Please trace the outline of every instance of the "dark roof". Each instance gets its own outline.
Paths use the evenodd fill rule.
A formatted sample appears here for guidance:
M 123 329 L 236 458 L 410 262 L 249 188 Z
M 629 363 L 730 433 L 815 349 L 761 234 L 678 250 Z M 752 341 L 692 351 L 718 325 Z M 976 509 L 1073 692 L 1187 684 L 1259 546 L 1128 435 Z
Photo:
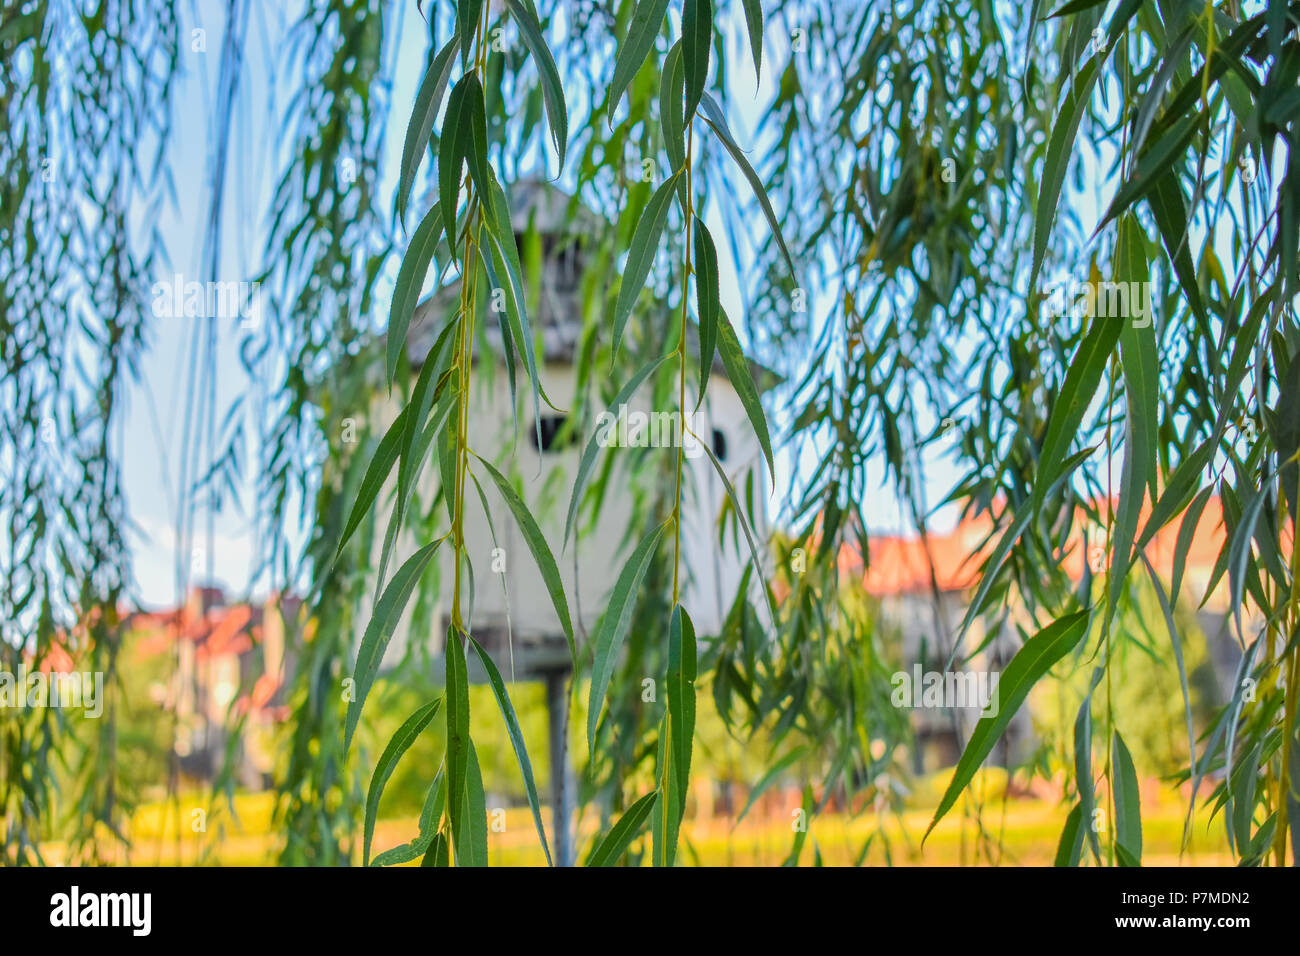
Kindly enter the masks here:
M 518 234 L 532 226 L 542 236 L 559 237 L 561 242 L 598 231 L 603 219 L 579 200 L 544 180 L 529 178 L 517 182 L 510 188 L 512 224 Z M 540 330 L 545 363 L 573 363 L 581 332 L 582 303 L 576 289 L 565 290 L 557 287 L 544 269 L 539 309 L 529 317 L 535 332 Z M 454 281 L 437 290 L 420 302 L 415 311 L 407 333 L 407 352 L 414 367 L 419 368 L 459 303 L 459 281 Z M 770 389 L 784 380 L 778 372 L 751 360 L 751 371 L 762 390 Z M 500 331 L 490 322 L 486 338 L 498 357 L 502 356 Z M 699 330 L 693 319 L 688 326 L 688 344 L 698 347 Z M 714 373 L 727 377 L 720 357 L 715 356 Z

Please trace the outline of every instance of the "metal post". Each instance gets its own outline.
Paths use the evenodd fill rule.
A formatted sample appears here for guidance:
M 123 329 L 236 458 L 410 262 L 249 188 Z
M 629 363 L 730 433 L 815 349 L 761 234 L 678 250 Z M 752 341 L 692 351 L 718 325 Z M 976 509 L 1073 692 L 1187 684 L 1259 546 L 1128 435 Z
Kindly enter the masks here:
M 565 738 L 566 710 L 566 671 L 546 671 L 545 679 L 548 715 L 549 749 L 551 776 L 551 804 L 553 816 L 553 840 L 556 866 L 572 866 L 574 862 L 569 823 L 571 815 L 570 792 L 568 777 L 567 742 Z

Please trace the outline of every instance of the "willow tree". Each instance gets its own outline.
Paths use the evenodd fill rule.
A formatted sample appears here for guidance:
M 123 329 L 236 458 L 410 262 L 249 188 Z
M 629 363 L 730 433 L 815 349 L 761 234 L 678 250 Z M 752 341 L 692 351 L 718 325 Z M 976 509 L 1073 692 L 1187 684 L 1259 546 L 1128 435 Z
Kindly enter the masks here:
M 950 812 L 1034 684 L 1073 668 L 1091 672 L 1071 739 L 1052 742 L 1071 776 L 1058 862 L 1140 863 L 1141 814 L 1112 662 L 1138 588 L 1153 588 L 1170 627 L 1166 656 L 1187 684 L 1175 610 L 1198 601 L 1185 582 L 1186 555 L 1212 496 L 1222 503 L 1226 540 L 1208 590 L 1227 589 L 1242 663 L 1227 706 L 1200 732 L 1186 707 L 1191 798 L 1216 808 L 1243 863 L 1295 860 L 1299 594 L 1295 543 L 1300 403 L 1295 304 L 1300 222 L 1297 3 L 1075 0 L 1055 9 L 966 0 L 896 2 L 623 0 L 540 9 L 530 0 L 416 4 L 430 47 L 398 159 L 384 139 L 404 3 L 369 0 L 309 2 L 285 50 L 293 88 L 263 261 L 274 307 L 241 344 L 264 401 L 239 413 L 259 442 L 256 506 L 266 562 L 283 586 L 305 585 L 287 760 L 278 781 L 286 863 L 369 861 L 375 810 L 387 776 L 425 726 L 443 721 L 448 745 L 412 844 L 377 861 L 482 862 L 486 841 L 465 670 L 471 655 L 500 678 L 469 626 L 463 516 L 490 492 L 506 501 L 565 623 L 577 599 L 560 588 L 555 551 L 504 474 L 476 456 L 465 418 L 483 296 L 501 289 L 507 360 L 535 412 L 546 402 L 534 361 L 529 267 L 514 244 L 506 183 L 542 166 L 616 224 L 596 237 L 576 371 L 583 412 L 617 404 L 637 388 L 683 413 L 718 355 L 743 395 L 769 471 L 782 447 L 797 464 L 775 543 L 752 540 L 754 488 L 731 488 L 721 524 L 752 558 L 721 635 L 697 635 L 681 605 L 681 449 L 641 470 L 626 566 L 595 635 L 566 625 L 576 673 L 589 677 L 586 790 L 605 818 L 588 863 L 618 862 L 648 828 L 652 862 L 675 861 L 690 770 L 697 686 L 706 687 L 734 732 L 772 745 L 768 782 L 799 769 L 811 819 L 837 790 L 854 796 L 881 786 L 909 733 L 889 696 L 871 604 L 839 572 L 844 547 L 870 554 L 864 504 L 883 479 L 923 537 L 933 517 L 927 470 L 945 454 L 963 475 L 944 500 L 995 519 L 965 619 L 947 621 L 936 591 L 934 628 L 953 667 L 981 651 L 973 624 L 1020 647 L 1003 674 L 1000 716 L 977 724 L 934 821 Z M 45 653 L 55 634 L 77 632 L 90 653 L 113 656 L 115 610 L 127 572 L 112 433 L 118 391 L 146 331 L 130 291 L 151 260 L 123 211 L 152 185 L 130 163 L 151 124 L 163 142 L 172 59 L 133 61 L 140 50 L 174 50 L 175 6 L 28 2 L 0 28 L 6 118 L 2 282 L 7 401 L 0 507 L 6 522 L 5 660 Z M 354 736 L 396 617 L 421 612 L 423 571 L 442 548 L 454 555 L 443 693 L 415 711 L 362 779 Z M 61 737 L 55 716 L 4 721 L 5 854 L 28 862 L 54 808 L 48 756 Z M 429 276 L 459 280 L 459 309 L 417 374 L 403 348 L 416 298 Z M 82 836 L 120 816 L 110 746 L 84 784 Z M 341 437 L 376 379 L 402 396 L 405 412 L 387 433 Z M 1150 291 L 1152 306 L 1099 315 L 1086 294 L 1060 309 L 1045 290 L 1107 283 Z M 571 494 L 577 524 L 621 488 L 614 454 L 587 461 Z M 752 68 L 766 97 L 754 137 L 738 136 L 734 91 Z M 545 847 L 531 766 L 504 682 L 493 684 Z M 626 688 L 648 667 L 671 675 L 666 713 L 639 708 Z M 80 392 L 67 374 L 71 307 L 99 368 Z M 778 368 L 788 382 L 767 424 L 744 357 Z M 1077 583 L 1061 570 L 1070 549 L 1099 535 L 1107 558 Z M 1162 579 L 1147 553 L 1158 531 L 1178 527 L 1172 578 Z M 424 461 L 445 475 L 443 501 L 406 499 Z M 390 474 L 400 489 L 391 529 L 377 526 L 375 499 Z M 722 270 L 738 269 L 744 314 L 723 314 Z M 671 308 L 656 320 L 631 315 L 643 287 Z M 300 508 L 311 526 L 305 553 L 294 553 L 287 527 Z M 401 251 L 393 296 L 375 295 L 391 250 Z M 77 226 L 70 239 L 53 226 L 59 189 Z M 375 188 L 382 168 L 398 181 L 391 217 Z M 52 45 L 68 45 L 73 69 L 51 74 Z M 422 536 L 414 554 L 397 553 L 402 529 Z M 350 706 L 338 690 L 349 674 L 362 692 Z
M 852 534 L 861 525 L 841 520 L 862 497 L 873 453 L 887 459 L 889 477 L 925 532 L 917 465 L 926 446 L 943 447 L 966 473 L 946 499 L 996 521 L 968 612 L 952 629 L 948 665 L 971 659 L 971 623 L 1019 635 L 1023 645 L 1003 674 L 1000 717 L 977 725 L 934 820 L 949 812 L 1033 684 L 1059 668 L 1097 666 L 1071 740 L 1057 743 L 1073 777 L 1057 862 L 1102 861 L 1129 864 L 1142 857 L 1137 775 L 1111 702 L 1116 621 L 1139 577 L 1150 577 L 1170 623 L 1166 656 L 1188 687 L 1173 606 L 1228 588 L 1242 664 L 1229 703 L 1201 734 L 1186 707 L 1190 792 L 1221 812 L 1231 846 L 1242 862 L 1286 862 L 1288 830 L 1294 858 L 1297 628 L 1295 536 L 1296 286 L 1300 198 L 1295 4 L 1080 2 L 1019 12 L 989 3 L 924 2 L 856 11 L 834 3 L 788 6 L 793 23 L 809 23 L 816 56 L 793 60 L 768 114 L 779 190 L 790 207 L 809 206 L 794 244 L 814 263 L 825 263 L 835 293 L 820 324 L 779 323 L 768 332 L 778 343 L 815 342 L 818 360 L 807 364 L 792 434 L 823 442 L 822 462 L 794 514 L 806 516 L 803 536 Z M 1205 595 L 1184 593 L 1185 558 L 1211 495 L 1222 501 L 1226 535 Z M 1093 289 L 1110 282 L 1137 283 L 1155 304 L 1102 316 L 1083 293 L 1065 309 L 1043 302 L 1052 286 Z M 1097 532 L 1107 558 L 1077 586 L 1062 572 L 1062 559 Z M 1159 579 L 1146 553 L 1156 533 L 1171 524 L 1179 529 L 1171 581 Z M 779 280 L 757 287 L 755 302 L 784 296 Z M 1103 714 L 1107 738 L 1093 741 L 1093 711 Z M 814 77 L 832 92 L 819 97 L 808 86 Z M 843 370 L 820 360 L 827 353 L 844 359 Z

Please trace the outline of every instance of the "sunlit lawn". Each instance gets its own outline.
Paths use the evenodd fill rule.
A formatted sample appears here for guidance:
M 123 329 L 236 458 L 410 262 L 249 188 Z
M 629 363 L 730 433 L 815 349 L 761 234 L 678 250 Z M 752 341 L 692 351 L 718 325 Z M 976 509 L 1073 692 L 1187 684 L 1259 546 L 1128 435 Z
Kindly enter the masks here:
M 1067 809 L 1048 799 L 985 799 L 978 827 L 973 805 L 960 803 L 937 827 L 922 849 L 919 844 L 933 813 L 932 807 L 916 806 L 899 815 L 864 812 L 851 819 L 842 814 L 824 814 L 813 821 L 799 862 L 811 865 L 817 848 L 825 865 L 851 865 L 859 858 L 866 840 L 875 834 L 864 861 L 873 865 L 962 865 L 999 863 L 1003 865 L 1051 865 Z M 237 796 L 238 825 L 226 812 L 215 811 L 204 832 L 193 832 L 192 810 L 181 809 L 181 840 L 176 841 L 176 807 L 144 806 L 134 815 L 130 864 L 270 865 L 275 863 L 280 841 L 272 829 L 270 793 Z M 727 818 L 686 821 L 680 862 L 690 865 L 778 865 L 788 857 L 794 835 L 791 814 L 758 819 L 751 815 L 736 826 Z M 1186 852 L 1179 854 L 1186 804 L 1174 793 L 1153 788 L 1143 796 L 1144 865 L 1232 866 L 1220 818 L 1210 821 L 1208 811 L 1198 811 Z M 489 858 L 493 865 L 544 865 L 544 857 L 527 807 L 506 809 L 502 832 L 489 832 Z M 379 820 L 374 841 L 375 853 L 403 844 L 417 834 L 414 818 Z M 588 848 L 599 821 L 590 815 L 580 823 L 580 853 Z M 55 843 L 45 849 L 50 862 L 60 862 L 62 848 Z M 549 837 L 549 813 L 543 809 Z M 127 863 L 119 852 L 112 860 Z

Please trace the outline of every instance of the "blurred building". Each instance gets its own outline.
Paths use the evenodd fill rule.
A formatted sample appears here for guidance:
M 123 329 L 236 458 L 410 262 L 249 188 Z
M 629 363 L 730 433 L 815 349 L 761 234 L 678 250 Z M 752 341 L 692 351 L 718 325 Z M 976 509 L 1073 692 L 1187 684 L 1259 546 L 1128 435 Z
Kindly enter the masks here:
M 900 636 L 899 652 L 905 669 L 919 662 L 924 670 L 942 671 L 978 581 L 982 564 L 998 541 L 1000 533 L 987 513 L 962 519 L 952 531 L 920 535 L 871 535 L 866 566 L 857 550 L 847 545 L 839 555 L 841 575 L 861 575 L 866 590 L 878 600 L 886 625 Z M 960 756 L 959 741 L 965 741 L 979 716 L 978 710 L 949 711 L 918 708 L 913 712 L 918 745 L 915 756 L 916 770 L 952 766 Z M 1199 603 L 1212 579 L 1226 537 L 1220 500 L 1211 496 L 1200 518 L 1187 551 L 1180 600 Z M 1197 610 L 1197 622 L 1206 636 L 1218 688 L 1231 687 L 1242 656 L 1231 617 L 1225 576 Z M 1104 529 L 1091 525 L 1080 511 L 1060 565 L 1069 581 L 1078 586 L 1086 575 L 1103 575 L 1108 558 Z M 1022 642 L 1014 630 L 989 637 L 978 618 L 961 646 L 965 649 L 985 648 L 966 668 L 1002 671 Z M 1171 581 L 1180 522 L 1175 521 L 1158 532 L 1144 550 L 1166 589 Z M 995 761 L 1005 764 L 1023 757 L 1032 741 L 1028 710 L 1021 711 L 993 752 Z M 1130 574 L 1145 577 L 1145 567 L 1139 563 Z M 1147 507 L 1140 516 L 1139 529 L 1150 515 Z M 1098 513 L 1106 513 L 1105 501 L 1097 502 Z
M 298 602 L 285 598 L 283 610 L 272 601 L 262 606 L 229 602 L 221 588 L 193 587 L 184 606 L 176 611 L 138 612 L 128 617 L 127 628 L 133 639 L 128 652 L 142 662 L 166 656 L 172 664 L 161 672 L 171 676 L 150 685 L 148 693 L 175 720 L 174 757 L 182 775 L 209 782 L 227 768 L 243 786 L 258 790 L 270 784 L 274 758 L 272 739 L 274 726 L 289 714 L 285 698 L 286 652 L 284 614 L 293 615 Z

